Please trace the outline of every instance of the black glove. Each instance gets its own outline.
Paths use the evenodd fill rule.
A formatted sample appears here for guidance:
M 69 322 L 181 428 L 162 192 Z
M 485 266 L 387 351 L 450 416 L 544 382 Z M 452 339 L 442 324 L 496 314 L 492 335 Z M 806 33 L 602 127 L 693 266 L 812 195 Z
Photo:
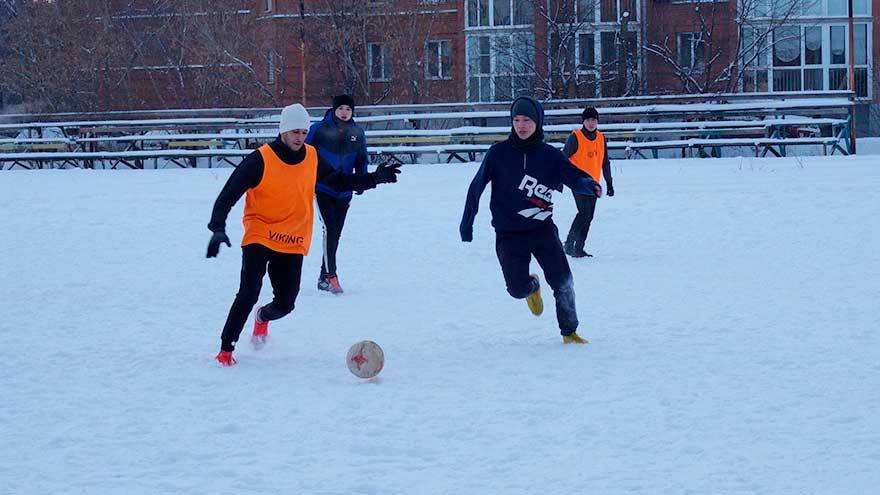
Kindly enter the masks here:
M 218 255 L 221 243 L 225 243 L 228 247 L 232 247 L 230 241 L 228 237 L 224 231 L 217 231 L 213 233 L 208 245 L 206 257 L 210 258 L 215 257 Z
M 615 193 L 614 190 L 613 185 L 610 183 L 608 183 L 607 186 L 607 196 L 609 197 L 613 197 Z
M 396 175 L 401 173 L 400 168 L 401 164 L 395 164 L 391 165 L 387 164 L 380 165 L 373 174 L 376 180 L 377 184 L 382 183 L 394 183 L 398 181 Z
M 463 227 L 464 226 L 460 227 L 460 234 L 462 242 L 471 242 L 473 238 L 473 230 L 471 226 L 471 228 Z

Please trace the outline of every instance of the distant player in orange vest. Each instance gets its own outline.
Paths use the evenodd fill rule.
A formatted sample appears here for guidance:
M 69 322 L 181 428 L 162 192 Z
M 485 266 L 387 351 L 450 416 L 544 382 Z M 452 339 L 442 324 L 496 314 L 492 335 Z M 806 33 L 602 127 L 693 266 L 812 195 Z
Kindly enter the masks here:
M 602 132 L 598 130 L 598 113 L 595 108 L 589 107 L 582 112 L 583 127 L 572 132 L 567 140 L 563 149 L 563 153 L 575 167 L 587 173 L 599 184 L 604 175 L 606 185 L 606 195 L 611 197 L 615 194 L 605 138 Z M 578 212 L 570 228 L 564 247 L 565 254 L 576 258 L 593 256 L 585 251 L 585 244 L 594 215 L 597 199 L 596 195 L 584 195 L 573 192 Z
M 378 183 L 396 183 L 399 166 L 381 166 L 374 172 L 367 174 L 344 174 L 338 172 L 318 154 L 314 147 L 304 143 L 310 126 L 310 116 L 300 103 L 283 108 L 277 138 L 247 156 L 230 176 L 215 202 L 208 227 L 213 233 L 207 249 L 207 258 L 217 257 L 221 244 L 231 245 L 225 230 L 226 219 L 232 207 L 246 193 L 246 200 L 243 217 L 242 262 L 240 285 L 221 335 L 221 350 L 215 358 L 221 365 L 231 366 L 237 363 L 232 354 L 249 314 L 258 300 L 264 275 L 268 272 L 274 295 L 273 300 L 255 311 L 252 341 L 255 348 L 262 348 L 268 336 L 268 322 L 283 317 L 293 310 L 300 286 L 303 259 L 309 250 L 312 234 L 316 180 L 329 185 L 339 191 L 374 189 Z

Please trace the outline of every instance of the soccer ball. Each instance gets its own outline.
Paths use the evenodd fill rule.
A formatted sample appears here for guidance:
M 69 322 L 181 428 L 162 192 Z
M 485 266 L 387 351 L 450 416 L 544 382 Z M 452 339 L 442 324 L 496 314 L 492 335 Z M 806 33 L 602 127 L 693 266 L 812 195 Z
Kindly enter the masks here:
M 380 346 L 374 342 L 366 340 L 358 342 L 351 346 L 347 354 L 346 360 L 348 368 L 355 376 L 365 379 L 375 377 L 382 369 L 384 365 L 384 354 Z

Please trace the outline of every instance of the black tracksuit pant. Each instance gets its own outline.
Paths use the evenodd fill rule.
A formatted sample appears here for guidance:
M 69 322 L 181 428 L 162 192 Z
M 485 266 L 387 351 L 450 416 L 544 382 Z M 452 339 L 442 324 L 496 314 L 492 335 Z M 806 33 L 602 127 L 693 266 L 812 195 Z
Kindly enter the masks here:
M 573 193 L 578 212 L 573 221 L 567 237 L 566 244 L 573 246 L 576 250 L 580 250 L 584 248 L 585 244 L 594 215 L 597 201 L 597 197 Z
M 336 276 L 337 272 L 336 255 L 342 231 L 352 197 L 344 198 L 338 198 L 316 191 L 316 197 L 323 226 L 323 258 L 321 272 L 321 278 Z
M 518 299 L 526 298 L 535 288 L 529 269 L 531 259 L 533 255 L 544 272 L 544 277 L 552 289 L 556 304 L 557 321 L 562 335 L 569 335 L 577 329 L 578 323 L 572 274 L 555 226 L 552 222 L 535 230 L 521 231 L 496 232 L 496 251 L 509 294 Z
M 264 321 L 276 320 L 288 314 L 294 309 L 295 301 L 299 291 L 303 260 L 303 255 L 277 252 L 259 244 L 250 244 L 242 247 L 242 264 L 239 290 L 230 309 L 221 337 L 221 351 L 233 351 L 251 311 L 258 300 L 264 275 L 268 273 L 274 296 L 272 301 L 263 307 L 260 313 L 260 319 Z

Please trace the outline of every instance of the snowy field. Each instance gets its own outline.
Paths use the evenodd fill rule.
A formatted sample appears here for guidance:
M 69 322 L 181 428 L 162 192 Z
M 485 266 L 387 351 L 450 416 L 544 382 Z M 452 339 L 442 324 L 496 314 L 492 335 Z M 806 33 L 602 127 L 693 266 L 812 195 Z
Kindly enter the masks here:
M 295 313 L 271 325 L 271 345 L 257 353 L 243 340 L 236 353 L 240 365 L 227 370 L 213 363 L 223 322 L 237 288 L 241 249 L 223 247 L 219 259 L 205 259 L 210 208 L 231 169 L 136 171 L 17 171 L 0 173 L 0 335 L 4 345 L 0 370 L 0 494 L 575 494 L 874 494 L 880 486 L 880 261 L 880 163 L 875 156 L 789 159 L 643 160 L 614 163 L 616 197 L 601 199 L 587 248 L 596 257 L 573 262 L 582 335 L 592 340 L 589 346 L 563 346 L 551 307 L 539 319 L 506 293 L 495 256 L 486 193 L 471 245 L 459 242 L 458 225 L 466 189 L 477 164 L 406 167 L 400 181 L 355 198 L 341 243 L 339 274 L 346 293 L 338 298 L 315 290 L 321 251 L 317 236 L 305 265 L 302 290 Z M 364 383 L 350 374 L 343 363 L 348 346 L 360 339 L 377 340 L 386 352 L 386 367 L 378 379 Z M 564 236 L 575 211 L 568 191 L 555 195 L 557 223 Z M 241 239 L 241 203 L 230 216 L 230 238 Z

